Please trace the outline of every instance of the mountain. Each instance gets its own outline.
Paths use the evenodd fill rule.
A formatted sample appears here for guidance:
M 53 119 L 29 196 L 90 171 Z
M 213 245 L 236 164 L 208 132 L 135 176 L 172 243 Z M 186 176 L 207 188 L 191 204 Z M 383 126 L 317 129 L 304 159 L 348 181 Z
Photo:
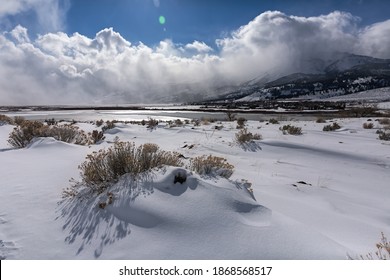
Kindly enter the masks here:
M 264 99 L 305 98 L 324 98 L 349 94 L 372 89 L 390 86 L 390 59 L 382 59 L 346 53 L 337 53 L 330 59 L 325 60 L 317 59 L 309 59 L 304 62 L 305 68 L 304 72 L 298 72 L 283 76 L 279 76 L 277 74 L 269 75 L 269 74 L 252 79 L 236 86 L 225 87 L 226 91 L 217 90 L 217 96 L 214 100 L 227 101 L 252 101 Z

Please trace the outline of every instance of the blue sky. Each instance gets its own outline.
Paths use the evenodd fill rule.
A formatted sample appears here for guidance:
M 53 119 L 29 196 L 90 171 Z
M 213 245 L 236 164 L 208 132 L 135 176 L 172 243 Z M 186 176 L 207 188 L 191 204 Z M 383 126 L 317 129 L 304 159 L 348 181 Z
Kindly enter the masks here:
M 0 100 L 5 104 L 43 104 L 116 103 L 120 101 L 130 103 L 163 101 L 170 95 L 187 98 L 195 94 L 212 93 L 217 86 L 231 85 L 266 76 L 274 78 L 297 72 L 312 73 L 314 67 L 310 61 L 330 61 L 337 54 L 345 52 L 382 58 L 390 58 L 390 5 L 388 0 L 323 0 L 319 1 L 281 0 L 127 0 L 1 0 L 0 11 Z M 165 24 L 158 22 L 161 16 L 165 16 Z
M 212 45 L 216 39 L 223 37 L 230 32 L 247 23 L 263 12 L 269 10 L 277 10 L 289 15 L 304 16 L 317 16 L 337 10 L 348 12 L 361 18 L 360 26 L 364 26 L 390 18 L 390 4 L 388 0 L 257 0 L 124 0 L 58 0 L 58 5 L 64 14 L 60 24 L 53 26 L 43 23 L 36 19 L 36 15 L 33 10 L 27 10 L 22 13 L 8 16 L 6 26 L 3 19 L 3 29 L 18 24 L 25 26 L 29 29 L 29 34 L 34 37 L 37 33 L 41 34 L 50 31 L 62 31 L 70 34 L 77 32 L 92 38 L 99 31 L 107 27 L 112 27 L 125 38 L 132 42 L 142 41 L 146 44 L 156 44 L 162 40 L 167 38 L 179 43 L 185 44 L 195 40 L 202 41 Z M 161 15 L 166 18 L 166 23 L 162 26 L 158 20 Z
M 105 27 L 112 27 L 130 41 L 141 41 L 147 44 L 154 44 L 166 38 L 171 39 L 176 42 L 187 43 L 197 40 L 212 44 L 215 40 L 245 24 L 263 12 L 269 10 L 278 10 L 288 14 L 300 16 L 316 16 L 338 10 L 349 12 L 360 17 L 363 25 L 374 23 L 389 18 L 390 5 L 388 0 L 367 0 L 363 1 L 353 0 L 270 0 L 167 0 L 71 0 L 67 18 L 67 32 L 78 32 L 88 36 L 92 36 Z M 166 18 L 166 23 L 162 26 L 157 19 L 162 15 Z

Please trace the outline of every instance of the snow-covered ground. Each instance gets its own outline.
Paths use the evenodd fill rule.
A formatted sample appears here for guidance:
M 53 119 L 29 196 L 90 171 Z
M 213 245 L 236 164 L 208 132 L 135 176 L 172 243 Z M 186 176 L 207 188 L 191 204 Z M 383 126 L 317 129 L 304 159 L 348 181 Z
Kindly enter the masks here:
M 385 88 L 381 88 L 364 91 L 346 95 L 342 95 L 329 98 L 328 98 L 324 100 L 333 101 L 352 101 L 373 102 L 388 102 L 390 99 L 390 87 L 383 87 Z
M 13 126 L 0 125 L 0 258 L 15 259 L 282 259 L 344 259 L 375 251 L 381 232 L 390 235 L 390 144 L 379 140 L 375 129 L 363 129 L 362 125 L 368 119 L 344 119 L 336 121 L 343 127 L 336 132 L 322 132 L 323 125 L 312 121 L 283 122 L 279 124 L 251 121 L 247 123 L 248 130 L 262 135 L 263 139 L 245 146 L 236 145 L 234 137 L 237 131 L 235 122 L 212 123 L 195 127 L 191 124 L 172 128 L 161 122 L 153 132 L 144 126 L 118 123 L 116 128 L 108 131 L 105 141 L 99 145 L 81 146 L 59 142 L 51 138 L 40 138 L 25 149 L 13 149 L 6 143 Z M 175 151 L 187 157 L 210 154 L 223 157 L 236 167 L 231 179 L 202 177 L 187 170 L 170 167 L 154 172 L 138 183 L 144 192 L 130 192 L 123 180 L 113 187 L 114 203 L 101 210 L 97 205 L 100 198 L 93 198 L 80 201 L 62 200 L 62 190 L 70 185 L 69 178 L 80 180 L 78 166 L 90 152 L 111 146 L 115 136 L 124 141 L 132 141 L 137 144 L 156 143 L 164 150 Z M 302 127 L 303 136 L 283 135 L 279 129 L 282 124 L 291 124 Z M 173 184 L 173 177 L 178 172 L 187 173 L 187 182 Z M 80 127 L 88 131 L 96 129 L 93 124 L 79 123 Z M 252 184 L 253 194 L 247 190 L 246 180 Z M 214 129 L 216 125 L 224 125 L 221 130 Z M 375 128 L 382 127 L 374 119 Z

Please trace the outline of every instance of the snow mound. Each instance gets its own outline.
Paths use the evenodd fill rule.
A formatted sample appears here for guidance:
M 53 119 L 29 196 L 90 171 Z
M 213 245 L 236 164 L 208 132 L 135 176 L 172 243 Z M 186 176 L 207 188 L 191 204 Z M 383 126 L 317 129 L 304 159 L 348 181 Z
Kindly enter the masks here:
M 35 138 L 28 144 L 26 148 L 31 149 L 49 149 L 70 148 L 74 148 L 74 145 L 61 141 L 57 140 L 52 137 L 39 137 Z
M 92 248 L 96 248 L 93 254 L 96 258 L 103 257 L 103 249 L 109 244 L 131 244 L 132 251 L 126 253 L 125 258 L 168 258 L 172 257 L 197 258 L 212 257 L 225 247 L 229 248 L 229 257 L 239 257 L 241 253 L 235 254 L 235 246 L 232 239 L 228 242 L 220 240 L 225 231 L 237 233 L 233 236 L 238 236 L 244 228 L 262 228 L 270 225 L 271 211 L 256 201 L 244 182 L 235 182 L 220 178 L 207 179 L 194 174 L 184 168 L 167 167 L 144 176 L 139 182 L 125 176 L 105 194 L 81 201 L 77 199 L 73 201 L 66 201 L 63 206 L 61 216 L 66 220 L 64 228 L 69 234 L 66 240 L 70 243 L 78 241 L 82 243 L 76 254 L 87 253 Z M 148 237 L 156 243 L 147 250 L 137 250 L 140 243 L 148 246 Z M 162 246 L 167 248 L 179 245 L 183 248 L 169 252 L 162 250 Z M 202 243 L 205 239 L 211 243 L 206 246 L 215 246 L 215 250 L 208 250 Z M 150 238 L 157 234 L 160 238 Z M 180 238 L 175 238 L 180 233 Z

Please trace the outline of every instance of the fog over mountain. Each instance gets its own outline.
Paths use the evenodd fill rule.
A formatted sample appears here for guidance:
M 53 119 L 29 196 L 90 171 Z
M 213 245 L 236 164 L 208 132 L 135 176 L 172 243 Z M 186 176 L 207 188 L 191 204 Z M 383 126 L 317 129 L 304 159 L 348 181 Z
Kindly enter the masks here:
M 27 28 L 19 25 L 0 34 L 0 101 L 4 105 L 59 104 L 155 103 L 170 100 L 174 97 L 178 100 L 186 101 L 213 95 L 213 90 L 217 87 L 228 85 L 236 85 L 255 78 L 267 75 L 275 78 L 294 73 L 311 73 L 322 72 L 321 64 L 328 65 L 341 53 L 351 53 L 385 59 L 390 57 L 390 20 L 381 22 L 362 28 L 358 26 L 359 18 L 345 12 L 335 11 L 329 14 L 313 17 L 301 17 L 290 15 L 277 11 L 268 11 L 259 15 L 247 24 L 231 32 L 226 36 L 217 40 L 214 48 L 201 41 L 184 44 L 167 39 L 154 46 L 148 46 L 141 42 L 133 42 L 109 27 L 100 31 L 92 39 L 78 33 L 69 35 L 58 31 L 47 32 L 33 39 L 29 36 Z M 0 18 L 11 13 L 16 13 L 24 7 L 16 4 L 22 2 L 35 8 L 39 12 L 42 8 L 42 0 L 26 0 L 10 2 L 0 8 Z M 61 11 L 53 14 L 51 21 L 60 27 L 62 20 Z M 58 6 L 58 1 L 49 1 L 54 7 Z

